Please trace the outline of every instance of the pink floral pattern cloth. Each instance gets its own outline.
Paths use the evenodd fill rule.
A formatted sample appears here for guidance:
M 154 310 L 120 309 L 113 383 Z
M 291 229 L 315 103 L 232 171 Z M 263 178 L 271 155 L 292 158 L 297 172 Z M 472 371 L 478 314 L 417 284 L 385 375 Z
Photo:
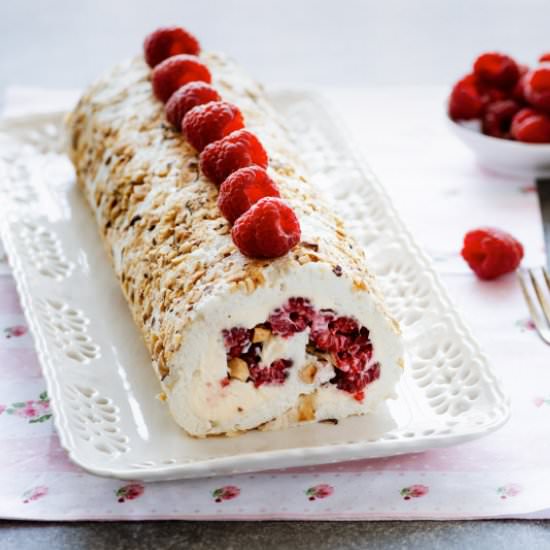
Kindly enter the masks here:
M 4 251 L 0 251 L 0 517 L 49 520 L 176 519 L 447 519 L 501 517 L 550 517 L 550 384 L 549 351 L 535 334 L 514 275 L 489 283 L 477 281 L 459 257 L 462 236 L 467 230 L 479 225 L 493 225 L 511 231 L 526 247 L 525 264 L 539 265 L 544 262 L 541 229 L 531 180 L 498 176 L 478 167 L 464 148 L 447 132 L 441 110 L 445 90 L 416 88 L 411 90 L 343 91 L 327 93 L 337 107 L 418 241 L 431 255 L 443 279 L 512 396 L 513 417 L 503 429 L 480 440 L 454 447 L 419 454 L 219 478 L 145 484 L 137 480 L 126 482 L 89 475 L 69 461 L 54 431 L 49 399 Z M 29 105 L 58 109 L 75 95 L 9 90 L 6 104 L 12 114 L 25 112 Z

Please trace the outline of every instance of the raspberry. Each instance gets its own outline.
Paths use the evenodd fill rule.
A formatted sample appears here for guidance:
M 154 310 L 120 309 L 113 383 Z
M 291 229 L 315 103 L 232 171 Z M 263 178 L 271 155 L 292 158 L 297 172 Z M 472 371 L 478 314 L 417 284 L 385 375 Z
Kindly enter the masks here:
M 185 54 L 180 54 L 166 59 L 154 68 L 152 74 L 152 81 L 153 91 L 156 97 L 162 102 L 166 102 L 177 89 L 186 84 L 193 81 L 203 81 L 209 83 L 211 82 L 211 76 L 207 67 L 199 61 L 197 57 Z
M 330 352 L 338 352 L 342 351 L 348 347 L 358 335 L 359 329 L 357 322 L 349 317 L 336 317 L 332 310 L 321 310 L 314 318 L 312 324 L 310 340 L 319 351 Z
M 529 143 L 550 143 L 550 117 L 533 109 L 525 108 L 518 112 L 512 120 L 511 133 L 516 140 Z
M 353 319 L 349 317 L 338 317 L 329 323 L 329 330 L 335 334 L 341 334 L 349 336 L 356 336 L 359 330 L 357 322 Z
M 550 113 L 550 63 L 546 63 L 538 68 L 531 71 L 525 76 L 524 87 L 524 92 L 526 100 L 533 106 Z
M 249 349 L 251 342 L 253 331 L 242 327 L 234 327 L 229 330 L 223 330 L 222 333 L 224 339 L 224 343 L 227 354 L 231 358 L 237 357 Z
M 165 109 L 167 120 L 175 127 L 179 130 L 184 116 L 194 107 L 213 101 L 219 101 L 221 98 L 216 90 L 208 84 L 200 81 L 194 81 L 183 86 L 174 92 L 166 104 Z
M 190 33 L 183 28 L 174 26 L 175 27 L 165 27 L 157 29 L 146 37 L 143 45 L 145 61 L 152 68 L 168 58 L 178 54 L 185 54 L 198 55 L 200 51 L 200 46 L 198 40 Z
M 354 399 L 359 402 L 362 402 L 364 399 L 365 395 L 364 391 L 361 390 L 353 394 Z
M 515 270 L 523 257 L 523 247 L 513 236 L 501 230 L 493 228 L 480 228 L 469 232 L 465 235 L 463 248 L 461 252 L 462 256 L 479 278 L 489 280 Z
M 525 78 L 530 69 L 527 65 L 522 64 L 518 64 L 519 73 L 519 77 L 513 89 L 512 88 L 511 98 L 521 103 L 525 103 L 526 102 L 524 90 L 525 84 Z
M 478 84 L 478 89 L 481 95 L 483 103 L 485 108 L 490 104 L 494 102 L 507 100 L 510 96 L 510 93 L 497 88 L 488 88 Z
M 478 78 L 479 82 L 486 85 L 504 89 L 510 89 L 515 85 L 519 77 L 519 69 L 517 64 L 511 57 L 495 52 L 491 52 L 483 54 L 477 58 L 474 64 L 474 75 Z
M 368 362 L 371 358 L 373 353 L 373 348 L 369 336 L 369 330 L 362 326 L 358 335 L 354 340 L 347 344 L 345 348 L 333 354 L 337 368 L 345 372 L 359 371 L 363 370 Z
M 505 100 L 510 99 L 512 94 L 509 90 L 505 91 L 494 87 L 488 87 L 476 81 L 476 88 L 481 98 L 483 106 L 483 110 L 482 115 L 488 105 L 492 103 Z
M 468 75 L 457 82 L 453 88 L 450 96 L 448 109 L 450 118 L 455 121 L 462 120 L 469 120 L 479 118 L 483 110 L 483 99 L 476 86 L 476 81 L 474 75 Z
M 512 120 L 515 115 L 521 108 L 519 104 L 513 100 L 504 100 L 491 103 L 487 106 L 482 119 L 482 130 L 484 134 L 499 138 L 506 138 L 510 137 L 510 131 Z
M 339 389 L 354 394 L 354 396 L 358 401 L 362 401 L 364 397 L 362 390 L 370 383 L 376 380 L 380 377 L 380 365 L 376 363 L 368 369 L 359 371 L 344 372 L 337 369 L 334 376 L 331 380 Z
M 301 234 L 299 222 L 293 210 L 280 199 L 275 197 L 265 197 L 256 203 L 237 220 L 232 230 L 233 241 L 242 254 L 251 258 L 276 258 L 284 255 L 299 242 Z
M 288 374 L 286 371 L 291 367 L 293 363 L 292 360 L 286 359 L 278 359 L 271 363 L 270 367 L 261 367 L 257 365 L 249 368 L 250 376 L 256 388 L 264 384 L 280 385 L 284 383 Z
M 285 305 L 275 310 L 270 316 L 268 320 L 273 334 L 287 338 L 296 333 L 301 332 L 311 325 L 315 314 L 315 310 L 308 299 L 299 297 L 294 297 L 289 299 Z
M 550 52 L 549 52 L 541 55 L 538 60 L 540 63 L 549 62 L 550 62 Z
M 256 165 L 266 168 L 268 163 L 268 157 L 262 145 L 255 135 L 245 129 L 241 129 L 232 133 L 220 140 L 210 144 L 203 150 L 200 156 L 200 165 L 203 172 L 209 179 L 215 183 L 220 184 L 233 172 L 245 166 Z
M 209 143 L 219 140 L 234 131 L 244 127 L 244 122 L 243 117 L 240 111 L 235 105 L 222 101 L 216 101 L 197 106 L 191 109 L 184 117 L 181 124 L 182 131 L 193 147 L 201 152 Z
M 254 204 L 262 198 L 269 196 L 276 197 L 280 196 L 279 192 L 275 184 L 264 169 L 258 166 L 249 166 L 240 169 L 232 173 L 221 185 L 218 198 L 218 206 L 225 217 L 232 224 L 245 212 Z

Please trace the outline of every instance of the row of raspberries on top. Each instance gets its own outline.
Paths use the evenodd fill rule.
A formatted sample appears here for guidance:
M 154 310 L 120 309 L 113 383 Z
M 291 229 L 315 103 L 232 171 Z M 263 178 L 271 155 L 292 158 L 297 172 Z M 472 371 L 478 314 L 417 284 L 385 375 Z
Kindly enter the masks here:
M 152 84 L 154 95 L 164 103 L 167 120 L 184 135 L 189 142 L 200 154 L 200 167 L 205 176 L 219 186 L 218 205 L 222 213 L 233 226 L 231 234 L 235 244 L 244 256 L 254 258 L 274 258 L 282 256 L 298 243 L 301 235 L 300 224 L 294 212 L 281 198 L 276 184 L 267 173 L 268 155 L 258 138 L 245 128 L 244 118 L 238 107 L 223 100 L 211 84 L 212 77 L 208 68 L 199 60 L 200 44 L 192 34 L 180 27 L 165 27 L 158 29 L 146 37 L 144 44 L 144 54 L 146 62 L 152 69 Z

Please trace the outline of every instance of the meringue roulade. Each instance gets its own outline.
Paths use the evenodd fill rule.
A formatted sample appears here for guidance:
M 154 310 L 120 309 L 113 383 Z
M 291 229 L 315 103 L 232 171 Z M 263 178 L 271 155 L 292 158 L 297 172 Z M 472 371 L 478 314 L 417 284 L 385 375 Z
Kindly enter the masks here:
M 230 225 L 217 206 L 218 186 L 206 178 L 200 168 L 198 152 L 187 142 L 185 136 L 167 122 L 163 104 L 153 95 L 150 70 L 141 56 L 119 66 L 87 90 L 68 119 L 69 148 L 79 184 L 91 208 L 134 319 L 146 343 L 167 404 L 174 420 L 192 436 L 227 434 L 259 428 L 278 429 L 305 422 L 336 420 L 369 412 L 394 393 L 403 368 L 403 351 L 398 324 L 387 312 L 368 267 L 364 251 L 346 231 L 341 220 L 308 182 L 307 172 L 285 127 L 259 86 L 223 55 L 204 53 L 199 57 L 212 74 L 212 84 L 224 99 L 240 108 L 248 129 L 260 139 L 269 156 L 268 173 L 279 189 L 282 201 L 291 206 L 301 224 L 300 242 L 281 258 L 251 259 L 242 254 L 232 241 Z

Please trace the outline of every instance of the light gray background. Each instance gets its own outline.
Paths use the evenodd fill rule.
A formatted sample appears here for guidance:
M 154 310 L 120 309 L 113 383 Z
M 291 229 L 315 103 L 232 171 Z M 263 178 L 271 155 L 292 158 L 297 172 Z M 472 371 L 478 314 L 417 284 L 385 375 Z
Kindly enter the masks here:
M 187 27 L 199 37 L 205 49 L 221 49 L 237 59 L 251 72 L 265 83 L 292 83 L 337 86 L 363 86 L 385 84 L 439 84 L 449 82 L 467 70 L 476 54 L 484 50 L 499 49 L 509 52 L 526 62 L 534 62 L 542 50 L 550 50 L 550 1 L 544 0 L 183 0 L 0 0 L 0 47 L 1 57 L 0 88 L 12 83 L 58 87 L 80 87 L 117 61 L 138 51 L 146 33 L 162 24 L 179 24 Z
M 110 65 L 139 51 L 145 33 L 162 24 L 180 24 L 195 32 L 206 49 L 221 49 L 239 60 L 255 76 L 267 84 L 285 84 L 326 87 L 360 87 L 386 85 L 448 84 L 467 71 L 475 55 L 484 50 L 498 49 L 508 52 L 524 62 L 533 63 L 542 51 L 550 51 L 550 0 L 541 0 L 277 0 L 96 0 L 0 0 L 0 91 L 13 84 L 51 87 L 82 87 Z M 238 523 L 175 523 L 54 525 L 47 527 L 24 523 L 0 522 L 0 548 L 93 548 L 277 548 L 476 548 L 550 548 L 550 525 L 546 522 L 492 522 L 469 523 L 413 522 L 325 524 L 283 523 L 254 524 Z

